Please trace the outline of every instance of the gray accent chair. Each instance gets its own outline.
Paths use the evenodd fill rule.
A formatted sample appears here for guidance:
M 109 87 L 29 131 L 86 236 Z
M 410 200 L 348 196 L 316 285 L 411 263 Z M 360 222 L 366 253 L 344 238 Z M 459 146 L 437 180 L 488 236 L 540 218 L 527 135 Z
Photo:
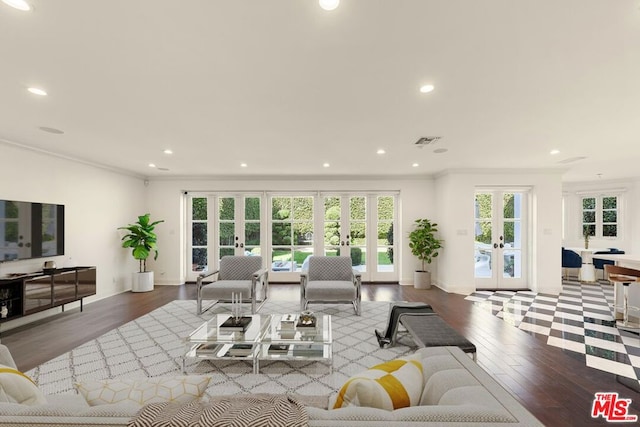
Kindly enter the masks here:
M 361 274 L 352 268 L 350 257 L 330 256 L 310 256 L 309 259 L 308 270 L 301 273 L 301 310 L 306 310 L 310 302 L 317 303 L 352 303 L 357 316 L 361 315 Z
M 241 293 L 243 302 L 251 303 L 251 314 L 255 314 L 268 299 L 268 270 L 262 267 L 262 256 L 224 256 L 220 261 L 219 270 L 199 274 L 197 281 L 197 315 L 201 314 L 209 309 L 219 302 L 226 303 L 232 303 L 232 293 Z M 217 300 L 204 310 L 202 308 L 203 300 Z M 216 275 L 213 282 L 205 282 L 204 279 Z

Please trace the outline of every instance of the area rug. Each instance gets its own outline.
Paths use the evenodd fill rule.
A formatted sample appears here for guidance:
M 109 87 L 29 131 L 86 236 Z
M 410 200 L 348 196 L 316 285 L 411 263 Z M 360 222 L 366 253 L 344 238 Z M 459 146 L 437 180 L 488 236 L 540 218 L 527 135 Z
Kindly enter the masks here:
M 337 391 L 350 376 L 379 363 L 412 353 L 416 350 L 408 336 L 393 348 L 380 349 L 374 334 L 374 329 L 385 329 L 389 303 L 363 301 L 362 316 L 356 316 L 350 305 L 313 305 L 309 307 L 317 312 L 332 315 L 333 351 L 332 370 L 326 362 L 302 361 L 260 361 L 260 374 L 253 374 L 250 361 L 202 361 L 187 359 L 186 371 L 191 374 L 206 374 L 212 377 L 206 393 L 212 396 L 245 393 L 273 393 L 294 392 L 307 395 L 325 395 Z M 175 375 L 181 374 L 182 356 L 185 349 L 183 338 L 215 314 L 229 312 L 230 306 L 220 305 L 200 316 L 196 315 L 196 302 L 191 300 L 174 301 L 70 351 L 27 372 L 45 394 L 52 394 L 74 392 L 74 384 L 89 379 L 134 378 Z M 295 313 L 299 311 L 299 304 L 294 301 L 268 301 L 261 310 L 260 314 Z

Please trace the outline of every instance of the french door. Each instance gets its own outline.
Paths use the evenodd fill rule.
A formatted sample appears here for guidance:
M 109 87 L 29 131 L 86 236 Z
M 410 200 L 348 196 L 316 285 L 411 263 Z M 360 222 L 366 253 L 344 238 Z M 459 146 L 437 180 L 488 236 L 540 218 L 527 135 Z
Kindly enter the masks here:
M 477 289 L 521 289 L 528 288 L 527 235 L 527 220 L 528 192 L 524 190 L 495 189 L 491 190 L 484 190 L 478 189 L 475 195 L 475 283 Z
M 220 259 L 226 255 L 260 255 L 262 251 L 262 200 L 260 195 L 250 195 L 231 195 L 193 196 L 188 198 L 187 209 L 187 218 L 190 218 L 190 227 L 187 227 L 187 242 L 189 242 L 187 254 L 187 264 L 192 267 L 187 269 L 187 280 L 192 281 L 197 279 L 197 275 L 204 271 L 209 271 L 218 267 Z
M 361 272 L 363 281 L 398 281 L 398 270 L 394 260 L 394 225 L 397 214 L 397 196 L 393 194 L 360 194 L 306 193 L 290 194 L 271 193 L 247 194 L 218 194 L 186 195 L 186 244 L 187 281 L 194 281 L 201 272 L 216 269 L 221 257 L 227 255 L 262 255 L 270 272 L 270 281 L 298 282 L 300 272 L 305 268 L 308 257 L 314 254 L 350 257 L 353 268 Z
M 363 281 L 396 281 L 398 277 L 398 270 L 394 262 L 394 240 L 393 236 L 397 205 L 397 198 L 392 195 L 362 195 L 354 194 L 332 195 L 323 195 L 322 227 L 323 231 L 322 254 L 329 256 L 345 256 L 351 258 L 353 268 L 361 273 Z

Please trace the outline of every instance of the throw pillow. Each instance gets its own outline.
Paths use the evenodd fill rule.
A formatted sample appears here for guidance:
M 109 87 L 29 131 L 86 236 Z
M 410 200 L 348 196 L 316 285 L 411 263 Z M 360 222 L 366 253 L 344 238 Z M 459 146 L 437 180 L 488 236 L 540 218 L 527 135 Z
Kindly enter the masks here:
M 366 371 L 352 377 L 344 384 L 339 392 L 333 409 L 350 406 L 360 406 L 391 410 L 418 404 L 424 386 L 422 362 L 418 359 L 408 358 L 400 358 L 373 367 Z
M 187 403 L 202 397 L 210 381 L 210 376 L 191 375 L 187 376 L 161 377 L 138 379 L 127 379 L 91 380 L 76 384 L 77 390 L 85 399 L 90 406 L 124 402 L 132 402 L 142 406 L 149 403 L 170 402 Z
M 9 403 L 17 403 L 27 405 L 38 405 L 47 403 L 45 397 L 33 381 L 33 380 L 21 372 L 11 367 L 0 365 L 0 402 Z

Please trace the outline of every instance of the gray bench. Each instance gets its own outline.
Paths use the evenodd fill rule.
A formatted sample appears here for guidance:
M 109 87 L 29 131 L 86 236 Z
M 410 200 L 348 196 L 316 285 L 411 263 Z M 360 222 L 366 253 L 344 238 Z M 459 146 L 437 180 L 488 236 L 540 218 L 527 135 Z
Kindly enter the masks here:
M 460 334 L 435 313 L 406 313 L 401 315 L 399 321 L 407 330 L 417 345 L 423 347 L 457 346 L 466 353 L 472 353 L 473 360 L 476 360 L 476 346 Z
M 375 329 L 375 334 L 381 349 L 386 345 L 392 346 L 395 344 L 399 323 L 403 326 L 416 344 L 420 347 L 456 346 L 467 353 L 472 353 L 473 359 L 476 360 L 476 346 L 462 336 L 435 313 L 430 305 L 424 303 L 408 302 L 396 302 L 389 305 L 388 325 L 384 334 Z

